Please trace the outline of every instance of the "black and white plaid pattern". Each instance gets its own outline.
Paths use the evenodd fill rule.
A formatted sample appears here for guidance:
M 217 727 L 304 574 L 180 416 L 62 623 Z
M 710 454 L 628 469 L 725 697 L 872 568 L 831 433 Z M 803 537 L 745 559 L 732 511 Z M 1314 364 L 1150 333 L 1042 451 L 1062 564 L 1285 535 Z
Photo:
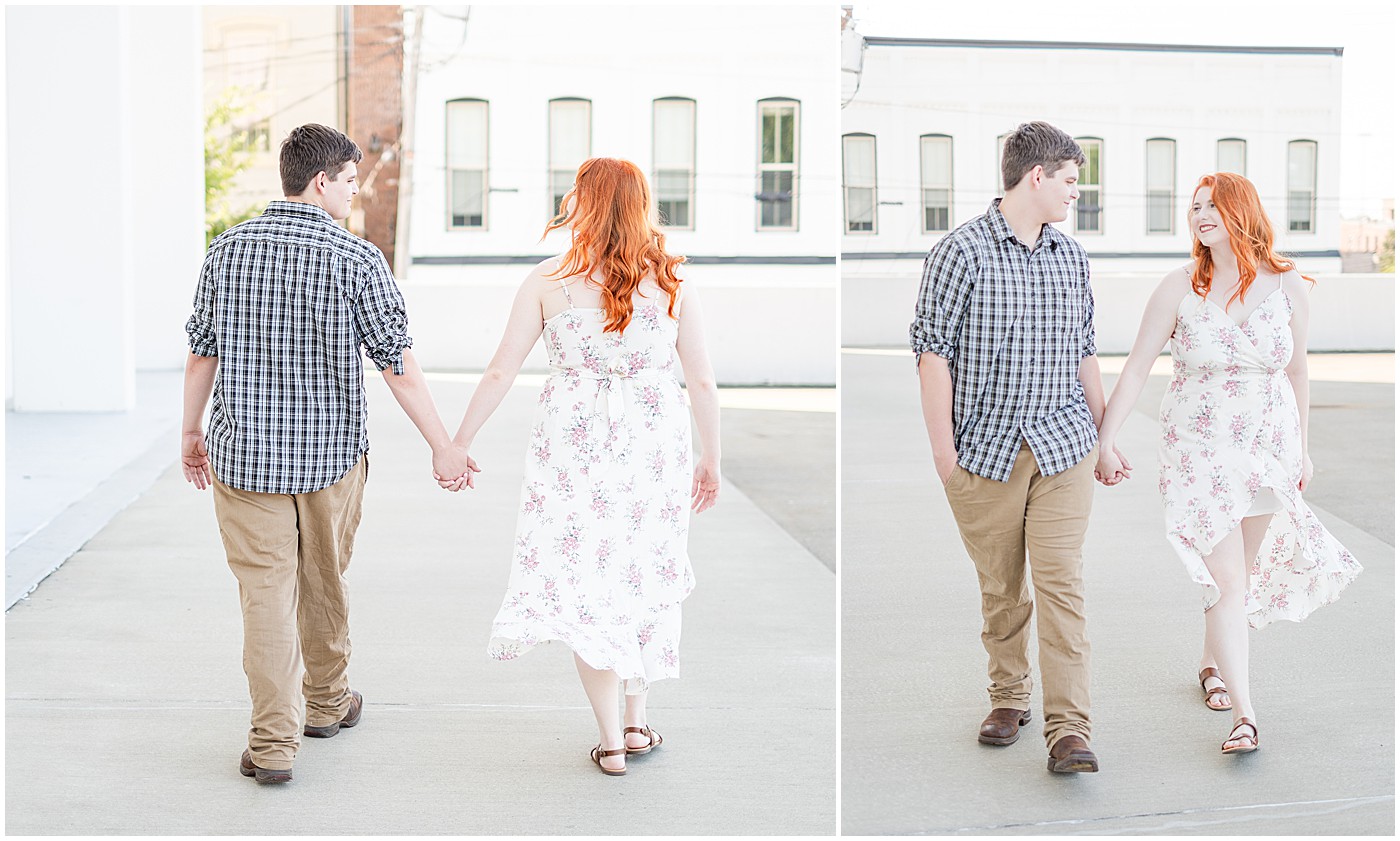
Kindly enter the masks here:
M 972 473 L 998 481 L 1008 481 L 1023 438 L 1028 443 L 1043 475 L 1054 475 L 1078 463 L 1093 449 L 1098 434 L 1078 376 L 1081 359 L 1096 353 L 1088 259 L 1079 243 L 1046 224 L 1033 251 L 1018 241 L 1000 211 L 998 198 L 984 215 L 968 221 L 938 241 L 927 257 L 909 340 L 916 355 L 929 351 L 948 360 L 953 382 L 954 439 L 960 465 Z
M 323 209 L 306 203 L 273 201 L 262 215 L 238 225 L 217 237 L 208 248 L 195 296 L 194 311 L 186 326 L 192 353 L 220 358 L 213 389 L 207 443 L 214 475 L 228 486 L 255 492 L 296 494 L 319 490 L 337 482 L 369 449 L 361 347 L 380 370 L 392 366 L 395 374 L 403 374 L 403 350 L 411 346 L 403 297 L 382 253 L 374 245 L 345 231 Z

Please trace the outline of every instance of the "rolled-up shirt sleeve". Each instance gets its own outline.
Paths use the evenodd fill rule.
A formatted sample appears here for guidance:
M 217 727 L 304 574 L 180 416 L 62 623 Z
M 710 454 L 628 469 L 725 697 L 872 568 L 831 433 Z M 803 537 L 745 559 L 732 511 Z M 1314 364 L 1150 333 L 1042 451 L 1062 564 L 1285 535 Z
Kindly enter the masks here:
M 923 275 L 915 309 L 915 317 L 910 327 L 910 344 L 916 360 L 921 353 L 930 352 L 951 361 L 956 357 L 958 340 L 971 298 L 972 278 L 967 259 L 962 248 L 949 237 L 944 237 L 931 251 L 924 262 Z
M 1086 314 L 1081 333 L 1082 338 L 1081 359 L 1096 355 L 1096 338 L 1094 297 L 1090 280 L 1090 272 L 1087 258 L 1083 258 L 1084 293 L 1086 298 Z
M 371 262 L 366 269 L 366 277 L 353 301 L 355 323 L 359 341 L 363 345 L 366 355 L 380 371 L 392 367 L 395 375 L 404 375 L 403 351 L 412 346 L 412 340 L 407 331 L 407 314 L 404 299 L 383 255 L 376 253 L 377 260 Z
M 214 306 L 215 294 L 213 263 L 212 255 L 207 255 L 201 271 L 193 302 L 193 312 L 185 327 L 191 352 L 199 356 L 210 357 L 218 356 Z

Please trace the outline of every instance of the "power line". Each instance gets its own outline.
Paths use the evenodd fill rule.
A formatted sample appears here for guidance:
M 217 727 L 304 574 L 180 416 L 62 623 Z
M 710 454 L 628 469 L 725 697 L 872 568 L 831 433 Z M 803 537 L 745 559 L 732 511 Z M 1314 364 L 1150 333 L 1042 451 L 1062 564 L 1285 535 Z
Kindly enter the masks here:
M 267 120 L 301 104 L 348 80 L 348 74 L 341 74 L 330 82 L 292 102 L 285 104 L 273 111 L 243 120 L 238 122 L 256 123 Z M 373 65 L 397 53 L 397 46 L 357 63 L 356 70 Z
M 283 39 L 274 38 L 262 42 L 275 49 L 291 44 L 308 41 L 327 41 L 331 39 L 340 39 L 345 33 L 338 29 L 335 33 L 328 34 L 306 35 Z M 352 27 L 347 31 L 351 34 L 360 34 L 377 30 L 386 30 L 402 32 L 402 23 L 387 23 L 370 26 L 358 26 Z M 249 45 L 232 45 L 222 44 L 216 47 L 203 47 L 203 53 L 215 54 L 224 51 L 243 48 Z M 242 27 L 246 30 L 255 30 L 268 31 L 271 27 L 253 26 Z M 224 34 L 235 29 L 240 27 L 230 27 L 224 30 Z

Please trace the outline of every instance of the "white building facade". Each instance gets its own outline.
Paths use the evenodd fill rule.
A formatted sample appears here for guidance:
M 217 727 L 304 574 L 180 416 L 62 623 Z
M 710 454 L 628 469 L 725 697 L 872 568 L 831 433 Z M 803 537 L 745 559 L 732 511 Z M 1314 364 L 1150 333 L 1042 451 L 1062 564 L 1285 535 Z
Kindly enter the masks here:
M 1342 49 L 958 40 L 860 36 L 848 30 L 844 35 L 842 138 L 843 173 L 842 268 L 846 343 L 862 344 L 895 342 L 908 324 L 923 258 L 942 235 L 985 210 L 1001 193 L 1000 142 L 1018 123 L 1044 119 L 1075 137 L 1089 158 L 1079 175 L 1080 198 L 1061 229 L 1077 238 L 1091 257 L 1096 292 L 1107 301 L 1116 298 L 1115 282 L 1149 291 L 1161 274 L 1188 261 L 1191 239 L 1185 216 L 1199 176 L 1219 171 L 1241 172 L 1256 185 L 1276 230 L 1278 248 L 1312 276 L 1340 272 L 1339 168 Z M 1107 350 L 1127 351 L 1141 311 L 1136 290 L 1126 331 L 1109 325 Z M 1366 349 L 1391 348 L 1394 339 L 1363 339 Z M 1378 324 L 1391 337 L 1394 327 Z
M 580 162 L 595 155 L 629 159 L 647 173 L 666 222 L 667 249 L 689 257 L 688 277 L 704 300 L 710 348 L 718 378 L 726 384 L 834 384 L 838 328 L 836 242 L 840 214 L 836 46 L 838 35 L 832 10 L 818 7 L 749 7 L 739 10 L 693 7 L 522 8 L 474 5 L 469 12 L 427 9 L 416 89 L 407 271 L 401 278 L 418 355 L 426 367 L 483 368 L 496 347 L 515 291 L 534 263 L 568 248 L 566 233 L 540 238 Z M 526 364 L 539 370 L 548 363 L 538 346 Z
M 237 92 L 235 101 L 246 108 L 229 127 L 240 140 L 239 147 L 247 155 L 250 167 L 237 177 L 226 200 L 230 209 L 256 208 L 259 214 L 270 200 L 282 198 L 279 168 L 280 142 L 297 126 L 318 122 L 345 131 L 346 91 L 346 34 L 349 6 L 281 6 L 206 6 L 202 8 L 204 53 L 203 89 L 206 112 L 223 98 Z M 362 60 L 373 61 L 379 56 L 369 56 Z
M 201 135 L 200 8 L 194 7 L 112 6 L 84 7 L 31 5 L 4 8 L 4 90 L 0 100 L 0 121 L 7 129 L 0 153 L 7 204 L 0 247 L 5 270 L 6 404 L 19 412 L 120 412 L 135 407 L 137 369 L 177 369 L 187 354 L 183 329 L 203 255 L 204 180 Z M 81 103 L 81 107 L 56 107 L 54 103 Z

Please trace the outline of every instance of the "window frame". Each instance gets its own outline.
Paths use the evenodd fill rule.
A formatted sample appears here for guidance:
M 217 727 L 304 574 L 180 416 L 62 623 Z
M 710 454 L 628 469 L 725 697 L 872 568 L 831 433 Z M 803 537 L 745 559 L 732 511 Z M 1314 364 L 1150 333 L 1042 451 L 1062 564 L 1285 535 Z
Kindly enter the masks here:
M 445 117 L 444 130 L 445 145 L 444 152 L 446 180 L 445 211 L 447 230 L 468 232 L 489 230 L 490 220 L 490 204 L 489 200 L 490 188 L 490 113 L 489 100 L 473 97 L 461 97 L 447 100 L 444 113 Z M 479 103 L 483 109 L 483 165 L 481 169 L 482 177 L 482 221 L 480 225 L 453 225 L 453 203 L 452 180 L 455 171 L 476 171 L 472 168 L 454 167 L 451 158 L 452 144 L 450 112 L 453 106 L 466 103 Z
M 1317 212 L 1319 145 L 1318 141 L 1306 138 L 1297 138 L 1287 142 L 1285 165 L 1285 218 L 1286 232 L 1290 235 L 1309 235 L 1317 233 Z M 1295 228 L 1293 210 L 1295 192 L 1291 170 L 1294 147 L 1310 147 L 1312 156 L 1311 165 L 1312 177 L 1308 192 L 1308 216 L 1306 228 Z
M 694 231 L 696 227 L 696 176 L 698 152 L 698 103 L 693 97 L 665 96 L 652 99 L 652 152 L 651 183 L 660 226 L 668 230 L 683 231 Z M 687 176 L 687 197 L 688 219 L 685 225 L 671 224 L 661 211 L 660 182 L 660 174 L 661 168 L 657 166 L 657 107 L 660 102 L 681 103 L 688 103 L 690 112 L 691 142 L 691 156 Z
M 850 132 L 842 136 L 842 187 L 843 209 L 843 234 L 848 235 L 866 236 L 878 234 L 878 142 L 874 134 L 867 132 Z M 862 185 L 853 187 L 849 183 L 846 168 L 846 141 L 852 138 L 868 138 L 870 142 L 870 159 L 871 183 L 867 186 Z M 851 189 L 868 190 L 871 196 L 870 207 L 870 230 L 852 230 L 851 223 L 849 193 Z
M 1172 236 L 1176 234 L 1177 227 L 1176 212 L 1178 155 L 1177 157 L 1178 144 L 1176 139 L 1165 137 L 1153 137 L 1146 140 L 1144 144 L 1144 224 L 1145 236 Z M 1152 200 L 1154 192 L 1161 193 L 1160 189 L 1154 190 L 1151 179 L 1151 149 L 1153 143 L 1169 143 L 1171 152 L 1170 160 L 1171 164 L 1167 193 L 1167 215 L 1168 224 L 1166 230 L 1152 228 Z
M 920 230 L 922 234 L 941 234 L 950 232 L 953 228 L 954 185 L 955 143 L 951 135 L 943 133 L 927 133 L 919 136 L 919 168 L 920 172 L 919 205 Z M 949 182 L 945 185 L 931 186 L 924 165 L 924 151 L 925 141 L 935 139 L 947 140 Z M 927 227 L 928 207 L 925 192 L 931 189 L 946 189 L 948 193 L 947 213 L 948 219 L 947 228 L 931 228 Z
M 1085 167 L 1081 167 L 1079 179 L 1076 185 L 1080 193 L 1080 198 L 1076 200 L 1074 219 L 1074 228 L 1076 235 L 1101 236 L 1105 234 L 1104 191 L 1104 155 L 1106 144 L 1104 138 L 1095 136 L 1075 137 L 1076 142 L 1084 152 L 1086 160 Z M 1081 228 L 1080 223 L 1081 203 L 1085 189 L 1092 189 L 1097 191 L 1096 227 L 1091 229 Z M 1085 147 L 1086 142 L 1097 146 L 1097 163 L 1098 169 L 1096 182 L 1087 182 L 1084 175 L 1090 156 Z
M 1009 131 L 997 136 L 994 157 L 995 170 L 994 183 L 995 187 L 994 192 L 995 197 L 1004 197 L 1006 189 L 1003 182 L 1003 177 L 1002 166 L 1004 154 L 1004 144 L 1012 132 Z
M 1236 174 L 1247 178 L 1248 158 L 1248 143 L 1245 138 L 1235 137 L 1217 138 L 1216 149 L 1216 172 L 1235 172 L 1231 170 L 1227 170 L 1223 167 L 1221 159 L 1221 149 L 1223 143 L 1238 143 L 1242 145 L 1240 170 Z
M 799 231 L 800 220 L 801 103 L 799 99 L 789 97 L 768 97 L 757 101 L 756 154 L 755 231 L 762 233 L 790 233 Z M 790 106 L 792 110 L 792 163 L 764 163 L 763 158 L 763 124 L 765 109 Z M 791 221 L 789 225 L 765 225 L 762 220 L 765 200 L 761 198 L 764 175 L 770 172 L 791 172 Z M 775 136 L 775 146 L 780 146 L 779 138 Z
M 593 114 L 592 100 L 584 97 L 552 97 L 547 104 L 547 191 L 549 195 L 551 221 L 559 215 L 562 194 L 556 202 L 555 191 L 555 175 L 566 170 L 557 166 L 554 157 L 555 103 L 583 103 L 586 107 L 585 152 L 580 164 L 592 157 Z M 570 178 L 577 173 L 578 164 L 568 169 Z

